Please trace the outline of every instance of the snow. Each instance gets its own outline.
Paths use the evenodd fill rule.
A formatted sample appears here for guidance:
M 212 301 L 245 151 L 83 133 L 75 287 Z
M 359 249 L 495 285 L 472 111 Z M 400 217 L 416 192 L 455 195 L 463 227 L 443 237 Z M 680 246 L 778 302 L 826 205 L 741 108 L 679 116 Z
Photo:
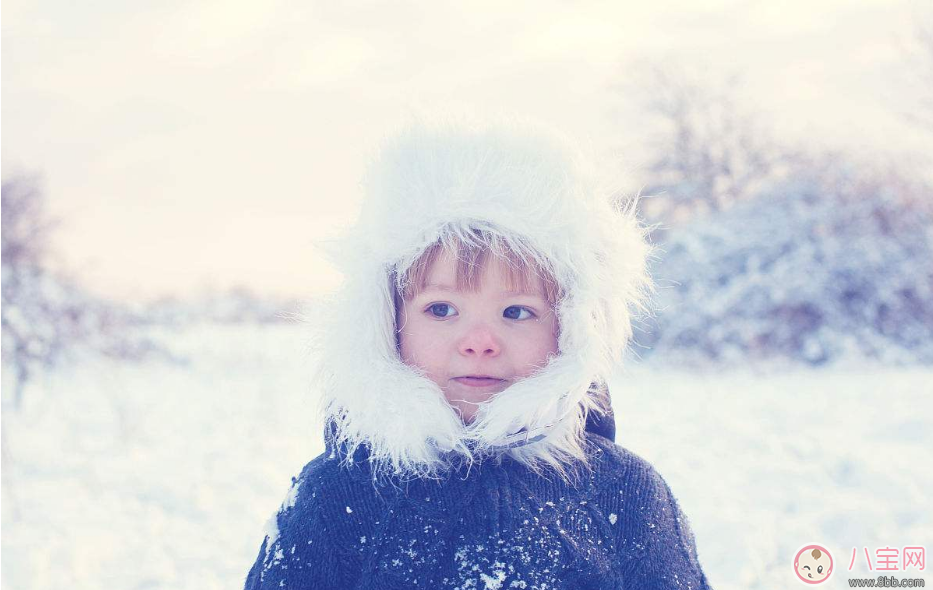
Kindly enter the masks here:
M 278 521 L 277 514 L 273 514 L 267 521 L 264 527 L 263 531 L 268 540 L 266 542 L 264 563 L 268 563 L 269 561 L 268 557 L 271 550 L 280 533 L 277 522 Z
M 127 588 L 227 589 L 240 587 L 260 548 L 270 513 L 299 493 L 290 483 L 307 461 L 323 451 L 322 424 L 314 415 L 317 399 L 307 391 L 303 331 L 291 325 L 204 325 L 176 333 L 153 333 L 153 338 L 168 338 L 173 351 L 190 359 L 185 366 L 150 361 L 132 365 L 95 357 L 41 376 L 26 388 L 21 411 L 3 410 L 2 587 L 11 590 Z M 807 368 L 793 367 L 759 374 L 749 370 L 682 372 L 655 363 L 655 358 L 610 382 L 618 426 L 618 442 L 650 461 L 669 483 L 696 535 L 701 562 L 716 589 L 787 587 L 794 584 L 790 562 L 799 546 L 813 541 L 848 556 L 852 548 L 930 544 L 933 473 L 925 467 L 933 447 L 933 369 L 859 364 Z M 477 572 L 488 588 L 504 585 L 494 567 Z M 494 547 L 481 551 L 496 559 Z
M 486 590 L 498 590 L 501 588 L 506 576 L 504 569 L 496 569 L 492 575 L 480 574 L 480 579 L 483 583 Z
M 20 412 L 3 407 L 3 588 L 227 588 L 240 586 L 266 535 L 264 527 L 303 464 L 322 450 L 321 428 L 302 408 L 315 402 L 300 388 L 307 378 L 300 359 L 304 337 L 293 328 L 254 326 L 245 328 L 214 325 L 167 336 L 174 351 L 191 358 L 187 366 L 162 363 L 125 364 L 97 357 L 43 376 L 27 387 Z
M 297 479 L 290 489 L 285 499 L 282 504 L 281 509 L 284 510 L 295 506 L 298 498 L 298 493 L 300 486 L 300 481 Z

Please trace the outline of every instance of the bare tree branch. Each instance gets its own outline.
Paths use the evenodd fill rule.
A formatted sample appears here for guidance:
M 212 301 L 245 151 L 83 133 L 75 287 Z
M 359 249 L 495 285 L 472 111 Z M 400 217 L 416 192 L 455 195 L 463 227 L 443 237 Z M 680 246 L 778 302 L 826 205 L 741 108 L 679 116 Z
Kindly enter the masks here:
M 665 65 L 654 65 L 649 68 L 640 87 L 646 111 L 658 118 L 662 130 L 655 140 L 652 152 L 658 155 L 647 166 L 649 177 L 644 193 L 667 196 L 667 213 L 688 215 L 722 210 L 754 194 L 763 183 L 775 175 L 787 157 L 754 118 L 740 110 L 734 93 L 741 87 L 740 77 L 733 75 L 716 84 L 699 80 L 684 69 Z

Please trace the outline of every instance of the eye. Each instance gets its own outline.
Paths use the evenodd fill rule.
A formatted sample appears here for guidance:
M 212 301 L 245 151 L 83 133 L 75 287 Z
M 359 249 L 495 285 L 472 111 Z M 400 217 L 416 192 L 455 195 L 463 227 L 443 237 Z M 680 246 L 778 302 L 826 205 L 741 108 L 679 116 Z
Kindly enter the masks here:
M 503 311 L 503 316 L 509 319 L 518 320 L 524 320 L 529 319 L 535 315 L 527 308 L 520 306 L 510 306 Z
M 817 571 L 818 573 L 822 573 L 823 569 L 823 567 L 821 564 L 819 567 L 818 565 Z
M 433 317 L 442 318 L 450 317 L 456 315 L 456 311 L 451 305 L 444 303 L 434 303 L 428 307 L 426 311 L 430 313 Z

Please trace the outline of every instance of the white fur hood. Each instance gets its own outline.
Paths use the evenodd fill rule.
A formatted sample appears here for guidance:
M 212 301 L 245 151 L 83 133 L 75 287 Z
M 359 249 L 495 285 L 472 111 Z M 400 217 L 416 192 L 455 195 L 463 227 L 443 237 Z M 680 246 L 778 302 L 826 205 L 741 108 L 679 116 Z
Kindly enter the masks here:
M 346 236 L 326 246 L 332 262 L 345 276 L 341 289 L 312 306 L 313 352 L 316 386 L 321 389 L 324 415 L 330 425 L 334 443 L 345 449 L 349 457 L 364 446 L 375 473 L 406 477 L 434 477 L 451 465 L 505 452 L 536 471 L 549 466 L 563 475 L 574 462 L 583 460 L 583 431 L 588 412 L 601 410 L 591 385 L 606 383 L 631 338 L 631 312 L 643 308 L 650 285 L 646 272 L 647 246 L 644 229 L 636 220 L 633 200 L 624 208 L 601 193 L 586 159 L 569 142 L 527 124 L 466 124 L 449 122 L 413 124 L 387 141 L 372 162 L 364 182 L 365 200 L 358 223 Z M 402 273 L 445 232 L 461 235 L 473 229 L 485 229 L 499 234 L 509 243 L 523 243 L 548 261 L 564 296 L 558 303 L 559 353 L 539 372 L 513 384 L 483 405 L 473 423 L 465 426 L 435 383 L 401 361 L 397 349 L 392 272 Z

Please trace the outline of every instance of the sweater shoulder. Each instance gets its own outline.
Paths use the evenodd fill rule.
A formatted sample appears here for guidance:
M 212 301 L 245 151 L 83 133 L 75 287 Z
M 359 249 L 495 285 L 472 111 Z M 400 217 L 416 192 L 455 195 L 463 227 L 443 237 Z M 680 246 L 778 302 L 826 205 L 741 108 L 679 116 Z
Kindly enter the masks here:
M 367 464 L 348 461 L 333 454 L 324 453 L 311 461 L 302 469 L 294 484 L 304 491 L 298 493 L 295 505 L 298 512 L 308 517 L 312 513 L 319 519 L 332 524 L 332 532 L 340 534 L 336 541 L 358 539 L 357 533 L 361 530 L 366 520 L 380 513 L 386 504 L 394 501 L 394 495 L 377 485 Z
M 597 490 L 598 504 L 605 513 L 614 530 L 612 537 L 619 553 L 624 558 L 626 577 L 633 582 L 633 587 L 708 589 L 708 584 L 698 559 L 694 535 L 688 519 L 682 512 L 668 484 L 656 469 L 644 458 L 610 441 L 603 439 L 592 441 L 600 447 L 599 458 L 593 472 L 599 473 Z
M 306 464 L 296 477 L 278 510 L 268 521 L 259 554 L 247 578 L 246 588 L 250 590 L 295 585 L 302 587 L 340 588 L 351 587 L 360 570 L 360 540 L 371 535 L 374 518 L 381 514 L 383 505 L 363 466 L 342 462 L 332 454 L 324 453 Z
M 640 491 L 644 489 L 656 491 L 660 487 L 666 487 L 666 483 L 653 465 L 641 456 L 618 444 L 603 437 L 587 433 L 587 440 L 594 450 L 590 456 L 594 457 L 592 464 L 594 474 L 597 478 L 599 487 L 611 487 L 620 485 Z
M 594 463 L 595 484 L 594 491 L 599 497 L 600 503 L 612 509 L 614 514 L 631 526 L 630 532 L 639 529 L 650 530 L 655 529 L 658 521 L 665 520 L 680 515 L 671 513 L 677 508 L 676 501 L 666 481 L 652 464 L 634 452 L 608 440 L 601 439 L 591 441 L 599 446 L 598 457 Z

